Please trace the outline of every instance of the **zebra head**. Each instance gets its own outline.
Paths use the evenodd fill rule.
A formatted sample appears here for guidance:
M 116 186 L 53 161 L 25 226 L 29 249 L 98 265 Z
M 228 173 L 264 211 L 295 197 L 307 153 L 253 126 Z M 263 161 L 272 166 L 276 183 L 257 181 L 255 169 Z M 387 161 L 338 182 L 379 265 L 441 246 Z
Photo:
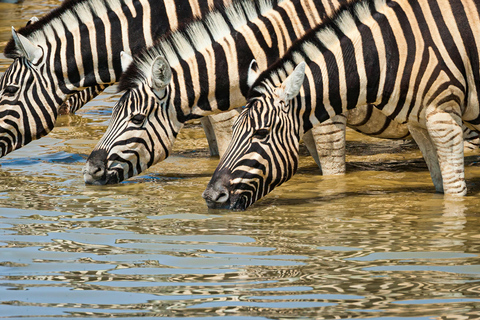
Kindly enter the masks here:
M 244 210 L 255 202 L 292 177 L 297 170 L 299 155 L 299 145 L 301 126 L 294 98 L 299 94 L 305 76 L 305 63 L 301 62 L 295 69 L 279 86 L 275 86 L 267 79 L 255 82 L 251 88 L 248 101 L 244 111 L 240 114 L 233 127 L 233 136 L 229 146 L 214 173 L 203 195 L 209 208 L 221 208 L 237 210 Z M 248 83 L 252 84 L 259 75 L 254 60 L 250 66 Z
M 40 138 L 53 129 L 57 109 L 43 112 L 43 109 L 51 110 L 43 106 L 52 104 L 52 98 L 44 93 L 52 86 L 45 79 L 44 73 L 45 65 L 44 50 L 19 33 L 12 27 L 14 49 L 4 53 L 7 57 L 14 58 L 14 61 L 0 80 L 0 157 L 27 144 L 33 140 Z M 42 111 L 38 111 L 37 105 L 42 105 Z
M 126 91 L 114 107 L 111 119 L 107 130 L 90 155 L 83 170 L 85 184 L 101 185 L 118 183 L 143 171 L 154 164 L 165 159 L 169 153 L 181 124 L 170 119 L 176 119 L 176 115 L 173 111 L 169 102 L 170 92 L 169 82 L 171 81 L 172 74 L 170 66 L 163 56 L 158 56 L 150 66 L 148 72 L 141 72 L 141 81 L 134 81 L 124 88 L 120 82 L 119 90 L 126 89 Z M 130 63 L 134 60 L 127 54 L 122 52 L 121 56 L 122 68 L 127 72 L 139 73 L 137 65 Z M 127 67 L 131 64 L 131 68 Z

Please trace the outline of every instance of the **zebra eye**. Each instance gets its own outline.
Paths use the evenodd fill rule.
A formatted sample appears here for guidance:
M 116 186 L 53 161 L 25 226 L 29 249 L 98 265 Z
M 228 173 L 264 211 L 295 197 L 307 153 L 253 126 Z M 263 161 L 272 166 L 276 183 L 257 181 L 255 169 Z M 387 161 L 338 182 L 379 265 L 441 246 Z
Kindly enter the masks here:
M 145 120 L 146 116 L 142 114 L 137 114 L 133 116 L 132 116 L 131 120 L 134 124 L 139 125 L 143 124 L 144 120 Z
M 253 137 L 254 138 L 261 140 L 266 138 L 269 132 L 269 130 L 267 129 L 259 129 L 254 132 Z
M 18 91 L 19 87 L 13 85 L 9 85 L 7 86 L 6 86 L 4 90 L 4 94 L 8 96 L 12 96 Z

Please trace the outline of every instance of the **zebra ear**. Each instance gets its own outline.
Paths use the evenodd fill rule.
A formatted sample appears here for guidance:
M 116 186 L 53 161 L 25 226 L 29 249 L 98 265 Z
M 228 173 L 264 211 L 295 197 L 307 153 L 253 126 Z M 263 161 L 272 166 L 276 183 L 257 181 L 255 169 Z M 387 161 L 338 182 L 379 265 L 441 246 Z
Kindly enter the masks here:
M 161 90 L 165 88 L 169 83 L 171 79 L 172 75 L 171 67 L 165 58 L 161 56 L 158 56 L 153 63 L 151 72 L 150 85 L 153 90 Z
M 260 74 L 260 71 L 257 63 L 255 59 L 253 59 L 250 64 L 249 66 L 247 78 L 247 84 L 250 89 Z
M 14 41 L 17 48 L 20 52 L 22 56 L 26 57 L 29 61 L 35 64 L 40 60 L 43 55 L 43 51 L 40 47 L 33 44 L 32 42 L 22 35 L 17 33 L 12 26 L 12 36 Z
M 277 91 L 279 98 L 286 102 L 288 102 L 294 98 L 298 95 L 303 84 L 305 75 L 305 69 L 306 63 L 302 61 L 303 62 L 299 63 L 292 73 L 288 76 Z
M 126 51 L 121 51 L 120 56 L 121 62 L 122 72 L 125 72 L 133 61 L 133 60 L 132 56 L 125 52 Z

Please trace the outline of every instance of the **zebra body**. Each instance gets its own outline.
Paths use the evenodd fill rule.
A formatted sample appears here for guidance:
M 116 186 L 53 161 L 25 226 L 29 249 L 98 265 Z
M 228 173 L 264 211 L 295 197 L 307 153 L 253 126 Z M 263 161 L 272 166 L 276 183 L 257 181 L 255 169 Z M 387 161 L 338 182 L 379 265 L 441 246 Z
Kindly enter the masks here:
M 45 135 L 53 128 L 60 106 L 66 102 L 62 109 L 80 106 L 85 100 L 98 94 L 103 87 L 118 81 L 121 73 L 120 51 L 134 52 L 151 45 L 155 39 L 189 20 L 202 15 L 216 5 L 223 5 L 223 0 L 107 0 L 103 1 L 85 0 L 72 0 L 64 2 L 61 6 L 42 18 L 17 31 L 13 30 L 12 38 L 5 48 L 5 56 L 15 60 L 0 80 L 0 157 Z M 87 92 L 74 96 L 85 88 Z
M 73 94 L 58 108 L 58 115 L 74 114 L 78 110 L 82 107 L 88 102 L 93 99 L 105 90 L 108 85 L 96 85 L 98 86 L 88 87 L 83 90 Z
M 250 71 L 252 87 L 247 108 L 236 121 L 232 141 L 204 192 L 204 197 L 210 207 L 244 209 L 293 176 L 298 165 L 298 142 L 302 134 L 318 123 L 356 107 L 371 104 L 400 123 L 405 123 L 420 148 L 429 168 L 436 191 L 462 196 L 465 192 L 462 120 L 470 127 L 478 131 L 480 122 L 478 91 L 480 86 L 479 63 L 480 35 L 479 0 L 434 0 L 416 1 L 366 0 L 355 3 L 343 10 L 331 21 L 317 28 L 295 44 L 283 58 L 261 75 L 253 66 Z

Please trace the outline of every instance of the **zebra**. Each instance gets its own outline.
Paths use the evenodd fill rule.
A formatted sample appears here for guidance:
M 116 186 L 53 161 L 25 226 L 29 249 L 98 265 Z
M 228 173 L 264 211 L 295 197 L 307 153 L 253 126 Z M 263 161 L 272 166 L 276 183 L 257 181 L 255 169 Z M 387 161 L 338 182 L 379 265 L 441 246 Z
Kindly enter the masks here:
M 317 8 L 317 12 L 308 10 L 312 3 L 306 0 L 295 0 L 281 3 L 263 16 L 261 6 L 255 8 L 250 1 L 240 1 L 222 11 L 212 11 L 203 21 L 194 21 L 159 41 L 155 46 L 139 53 L 135 58 L 123 55 L 128 61 L 124 64 L 129 66 L 121 80 L 119 87 L 126 92 L 114 108 L 114 112 L 108 129 L 89 157 L 83 170 L 84 179 L 87 184 L 105 184 L 116 183 L 140 173 L 154 164 L 165 159 L 169 154 L 177 134 L 188 119 L 242 106 L 248 91 L 246 79 L 247 60 L 255 55 L 265 66 L 275 61 L 304 30 L 291 30 L 301 25 L 300 19 L 314 21 L 311 25 L 320 23 L 325 17 L 318 18 L 318 12 L 325 12 L 327 6 Z M 340 116 L 339 131 L 328 129 L 334 135 L 338 134 L 341 138 L 337 139 L 329 137 L 325 140 L 335 146 L 337 140 L 344 140 L 344 122 Z M 377 112 L 376 118 L 386 119 L 380 129 L 371 133 L 380 134 L 393 125 L 383 114 Z M 408 135 L 408 130 L 390 130 L 387 137 L 401 139 Z M 344 173 L 344 149 L 339 148 L 339 160 L 333 163 Z M 219 77 L 211 70 L 226 68 L 232 77 Z M 156 81 L 167 83 L 166 88 L 159 87 L 155 93 L 152 86 Z M 308 144 L 313 156 L 317 152 L 314 139 L 310 139 Z M 164 76 L 164 80 L 148 78 L 155 73 Z M 339 3 L 334 10 L 327 11 L 331 16 L 343 3 Z M 274 8 L 265 2 L 264 7 Z M 325 168 L 325 160 L 320 167 Z
M 12 38 L 7 44 L 4 51 L 5 57 L 15 59 L 0 80 L 0 157 L 48 134 L 54 127 L 58 113 L 73 112 L 108 86 L 118 81 L 121 73 L 120 51 L 134 52 L 153 44 L 155 39 L 193 18 L 202 16 L 213 8 L 230 2 L 230 0 L 109 0 L 102 1 L 87 0 L 68 0 L 42 18 L 33 18 L 29 24 L 17 31 L 12 26 Z
M 436 191 L 458 196 L 465 195 L 467 190 L 464 175 L 463 137 L 462 120 L 468 127 L 478 131 L 480 122 L 478 91 L 480 84 L 479 59 L 480 29 L 479 0 L 445 0 L 413 2 L 406 0 L 363 0 L 344 8 L 330 21 L 314 29 L 290 48 L 289 52 L 262 74 L 256 64 L 252 62 L 249 72 L 250 93 L 247 106 L 235 123 L 232 141 L 214 173 L 203 194 L 209 207 L 243 210 L 293 176 L 298 166 L 298 142 L 302 133 L 308 131 L 313 125 L 361 105 L 371 104 L 396 121 L 407 124 L 409 130 L 419 147 L 428 166 Z
M 140 173 L 168 156 L 176 136 L 183 125 L 188 119 L 241 106 L 247 93 L 245 77 L 246 60 L 254 54 L 258 55 L 265 65 L 271 63 L 285 47 L 282 34 L 275 34 L 276 30 L 285 30 L 293 26 L 279 24 L 276 29 L 271 26 L 281 20 L 275 14 L 282 17 L 282 12 L 278 9 L 272 15 L 257 19 L 257 23 L 244 17 L 244 24 L 250 21 L 251 25 L 242 26 L 234 14 L 240 31 L 235 31 L 232 23 L 218 12 L 213 12 L 205 22 L 197 21 L 187 24 L 185 28 L 160 40 L 158 44 L 137 55 L 125 76 L 121 80 L 120 87 L 127 91 L 117 104 L 109 128 L 88 159 L 83 171 L 86 184 L 101 184 L 116 183 Z M 344 149 L 340 146 L 344 140 L 344 120 L 339 116 L 340 121 L 334 123 L 339 129 L 326 129 L 341 137 L 327 139 L 332 147 L 325 150 L 338 152 L 336 165 L 344 172 Z M 155 95 L 150 85 L 154 82 L 148 78 L 156 64 L 162 68 L 161 74 L 170 76 L 171 63 L 177 64 L 173 69 L 174 79 L 165 79 L 168 84 L 160 95 Z M 377 111 L 376 117 L 383 117 L 385 124 L 371 134 L 380 134 L 388 128 L 396 128 L 387 133 L 387 137 L 401 139 L 408 135 L 408 130 L 404 124 L 402 130 L 396 129 L 402 125 L 389 122 L 384 115 Z M 315 18 L 315 11 L 307 11 L 300 14 L 294 10 L 299 7 L 308 5 L 309 1 L 291 1 L 295 6 L 290 10 L 286 4 L 279 7 L 291 17 L 298 18 L 310 14 L 310 20 Z M 233 74 L 233 79 L 219 78 L 215 72 L 221 66 Z M 159 115 L 146 113 L 164 109 L 169 111 Z M 224 25 L 223 34 L 215 29 L 215 24 Z M 309 150 L 313 150 L 312 155 L 316 153 L 314 142 L 311 138 Z M 218 37 L 209 43 L 205 43 L 197 39 L 208 39 Z M 362 130 L 371 130 L 368 126 L 359 125 Z M 177 97 L 171 93 L 177 89 Z M 292 31 L 282 33 L 292 35 Z M 246 15 L 241 11 L 240 18 Z M 268 22 L 269 30 L 264 21 Z M 273 40 L 280 39 L 276 44 Z M 234 37 L 229 33 L 230 28 Z M 251 39 L 246 43 L 245 38 Z M 180 95 L 178 90 L 183 90 Z M 324 163 L 320 166 L 324 169 Z
M 323 21 L 327 15 L 335 12 L 341 3 L 329 0 L 323 1 L 301 0 L 279 1 L 264 0 L 258 1 L 240 0 L 221 8 L 217 8 L 208 13 L 205 18 L 192 21 L 176 31 L 164 36 L 153 46 L 136 54 L 133 58 L 123 53 L 127 67 L 119 83 L 119 90 L 126 91 L 115 106 L 108 129 L 87 160 L 84 170 L 84 179 L 87 184 L 104 184 L 117 183 L 139 173 L 168 156 L 178 132 L 188 120 L 240 107 L 245 103 L 248 90 L 246 82 L 246 71 L 250 62 L 254 58 L 266 67 L 286 52 L 292 43 L 312 27 Z

